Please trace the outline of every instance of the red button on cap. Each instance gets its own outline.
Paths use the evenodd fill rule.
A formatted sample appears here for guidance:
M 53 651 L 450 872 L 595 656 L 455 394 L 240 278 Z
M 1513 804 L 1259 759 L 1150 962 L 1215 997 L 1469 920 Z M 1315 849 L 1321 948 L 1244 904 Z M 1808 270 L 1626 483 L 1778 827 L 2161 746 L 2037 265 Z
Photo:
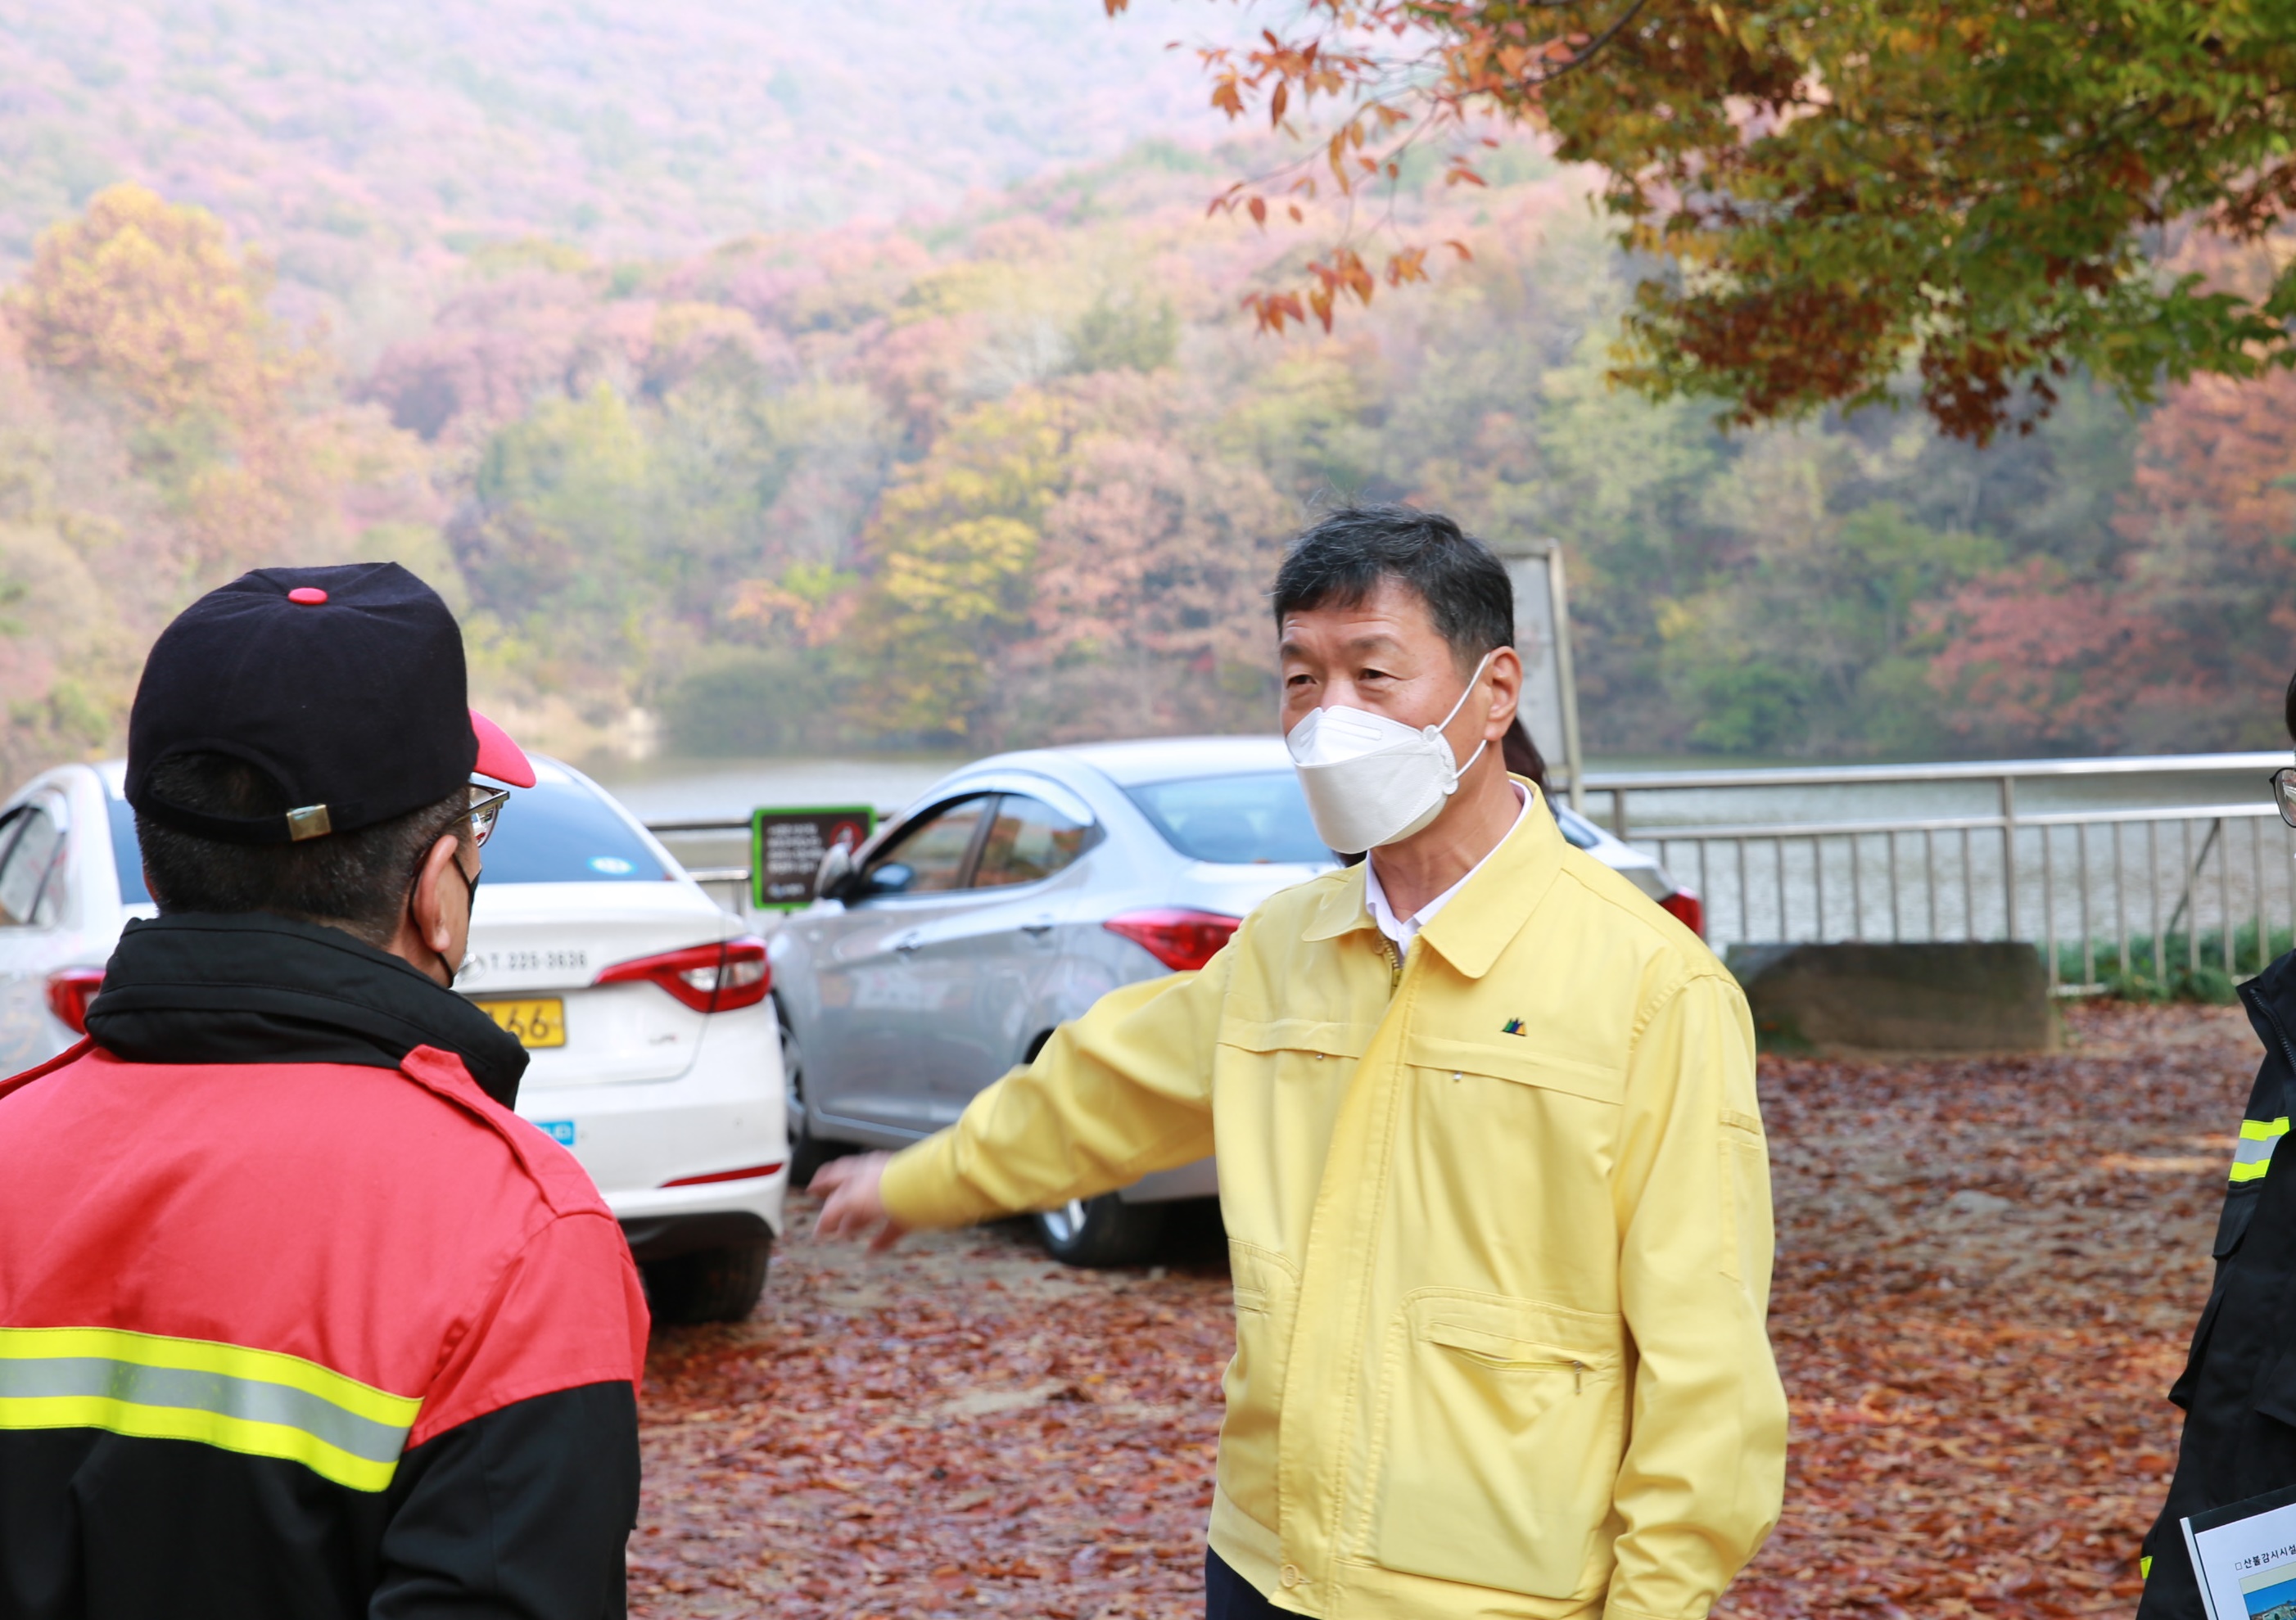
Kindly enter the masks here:
M 305 605 L 314 605 L 324 604 L 329 600 L 327 592 L 321 588 L 306 586 L 293 589 L 287 593 L 287 598 L 290 601 Z

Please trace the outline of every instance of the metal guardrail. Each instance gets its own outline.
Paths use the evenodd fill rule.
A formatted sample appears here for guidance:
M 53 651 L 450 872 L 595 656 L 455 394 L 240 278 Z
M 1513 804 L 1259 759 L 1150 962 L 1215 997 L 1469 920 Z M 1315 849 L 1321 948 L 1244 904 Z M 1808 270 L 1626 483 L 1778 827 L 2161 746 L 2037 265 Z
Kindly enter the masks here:
M 2052 986 L 2070 994 L 2098 987 L 2101 962 L 2156 978 L 2208 965 L 2238 976 L 2270 961 L 2276 930 L 2296 934 L 2296 836 L 2281 823 L 2260 780 L 2289 758 L 2280 752 L 1836 767 L 1588 773 L 1582 786 L 1593 814 L 1616 835 L 1649 849 L 1702 897 L 1710 944 L 2030 939 L 2042 949 Z M 2133 779 L 2251 773 L 2258 779 L 2254 801 L 2035 810 L 2020 807 L 2019 784 L 2064 789 Z M 1759 798 L 1780 790 L 1934 790 L 1990 787 L 1991 808 L 1931 814 L 1760 815 Z M 747 838 L 748 820 L 695 819 L 649 822 L 666 839 Z M 1708 822 L 1669 822 L 1663 798 L 1687 793 L 1735 804 L 1742 814 Z M 689 866 L 698 882 L 748 889 L 748 865 Z M 2079 978 L 2064 972 L 2078 949 Z
M 1611 831 L 1649 848 L 1703 900 L 1710 943 L 2029 939 L 2041 948 L 2052 986 L 2069 994 L 2100 988 L 2100 961 L 2113 973 L 2159 978 L 2208 965 L 2233 976 L 2259 970 L 2271 957 L 2276 930 L 2296 931 L 2296 836 L 2282 824 L 2260 780 L 2288 757 L 2271 753 L 1766 770 L 1590 773 L 1587 793 L 1608 798 Z M 1985 813 L 1812 819 L 1748 817 L 1688 824 L 1637 817 L 1655 796 L 1693 792 L 1743 800 L 1758 789 L 1851 790 L 1920 785 L 1990 786 L 1996 807 Z M 2134 777 L 2216 776 L 2254 772 L 2258 796 L 2243 803 L 2099 806 L 2037 811 L 2020 808 L 2019 785 L 2046 781 L 2060 790 Z M 2066 978 L 2073 952 L 2079 951 L 2078 979 Z M 2266 851 L 2281 856 L 2275 877 Z
M 750 822 L 747 817 L 737 820 L 707 818 L 652 821 L 645 823 L 648 830 L 666 842 L 695 838 L 723 839 L 738 838 L 746 840 L 750 831 Z M 728 908 L 739 915 L 745 912 L 752 868 L 745 863 L 703 865 L 684 863 L 687 875 L 706 887 L 731 886 L 735 893 L 718 898 L 732 902 Z

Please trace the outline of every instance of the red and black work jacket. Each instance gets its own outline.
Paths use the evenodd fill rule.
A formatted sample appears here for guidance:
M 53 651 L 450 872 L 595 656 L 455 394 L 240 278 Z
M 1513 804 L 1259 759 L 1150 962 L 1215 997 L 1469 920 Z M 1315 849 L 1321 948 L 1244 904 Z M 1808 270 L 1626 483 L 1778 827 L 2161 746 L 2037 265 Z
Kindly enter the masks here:
M 0 1086 L 0 1620 L 529 1616 L 582 1620 L 625 1613 L 625 1548 L 639 1490 L 636 1401 L 648 1326 L 640 1285 L 619 1227 L 586 1175 L 563 1149 L 510 1110 L 525 1055 L 480 1012 L 405 963 L 335 930 L 269 917 L 183 914 L 128 927 L 89 1014 L 92 1042 Z
M 2145 1580 L 2138 1620 L 2205 1620 L 2205 1610 L 2182 1532 L 2182 1519 L 2296 1485 L 2296 1150 L 2285 1143 L 2296 1109 L 2296 954 L 2276 961 L 2239 992 L 2266 1053 L 2239 1130 L 2215 1244 L 2216 1277 L 2190 1346 L 2187 1366 L 2168 1396 L 2187 1412 L 2168 1500 L 2142 1547 Z

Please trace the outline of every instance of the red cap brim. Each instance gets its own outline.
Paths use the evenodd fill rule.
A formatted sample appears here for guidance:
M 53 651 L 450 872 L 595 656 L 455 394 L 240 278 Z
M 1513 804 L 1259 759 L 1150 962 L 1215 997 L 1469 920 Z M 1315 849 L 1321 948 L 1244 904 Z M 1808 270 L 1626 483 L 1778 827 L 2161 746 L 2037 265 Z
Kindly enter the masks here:
M 514 741 L 498 726 L 473 709 L 470 711 L 471 722 L 480 747 L 473 773 L 516 788 L 533 788 L 537 779 L 530 762 Z

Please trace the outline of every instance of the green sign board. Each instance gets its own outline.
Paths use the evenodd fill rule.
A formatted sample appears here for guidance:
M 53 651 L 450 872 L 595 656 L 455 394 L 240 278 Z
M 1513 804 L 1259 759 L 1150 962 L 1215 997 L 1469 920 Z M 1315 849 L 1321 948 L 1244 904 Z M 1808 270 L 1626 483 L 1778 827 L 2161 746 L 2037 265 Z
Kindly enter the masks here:
M 875 828 L 875 811 L 870 806 L 831 806 L 827 807 L 759 808 L 753 813 L 751 829 L 752 904 L 758 910 L 797 910 L 812 904 L 816 877 L 824 855 L 840 844 L 849 851 L 857 849 Z

